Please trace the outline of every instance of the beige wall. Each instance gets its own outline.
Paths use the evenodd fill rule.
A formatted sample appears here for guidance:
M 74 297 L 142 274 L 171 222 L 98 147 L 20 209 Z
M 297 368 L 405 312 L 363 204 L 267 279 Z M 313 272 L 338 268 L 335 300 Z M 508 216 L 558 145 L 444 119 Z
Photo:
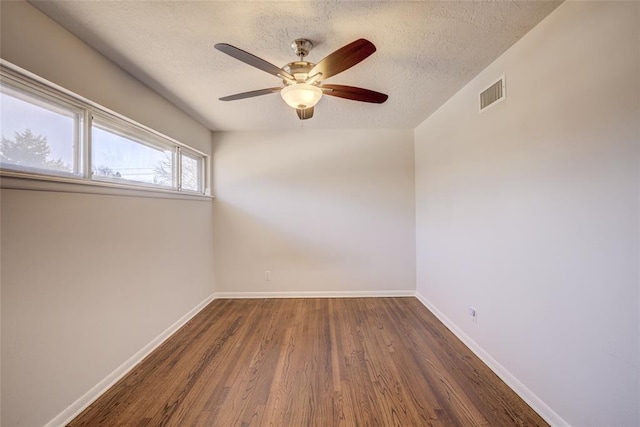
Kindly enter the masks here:
M 2 317 L 2 344 L 3 426 L 24 425 L 30 426 L 43 425 L 72 403 L 213 292 L 211 228 L 211 202 L 11 190 L 1 191 Z
M 214 234 L 217 292 L 299 294 L 306 291 L 313 294 L 364 293 L 413 291 L 415 287 L 415 268 L 413 132 L 398 130 L 302 130 L 287 132 L 235 132 L 214 134 L 214 189 L 215 195 Z M 264 273 L 267 269 L 272 275 L 271 281 L 264 281 Z
M 0 195 L 1 263 L 2 415 L 0 425 L 36 426 L 46 424 L 213 292 L 212 202 L 2 189 Z M 90 99 L 205 152 L 211 153 L 210 132 L 24 2 L 1 2 L 1 57 Z
M 639 224 L 640 62 L 639 55 L 640 3 L 634 2 L 566 2 L 529 33 L 416 129 L 417 291 L 568 423 L 577 426 L 640 426 L 639 403 Z M 507 85 L 507 100 L 478 114 L 478 93 L 505 72 Z M 478 310 L 478 322 L 474 325 L 466 313 L 470 305 Z

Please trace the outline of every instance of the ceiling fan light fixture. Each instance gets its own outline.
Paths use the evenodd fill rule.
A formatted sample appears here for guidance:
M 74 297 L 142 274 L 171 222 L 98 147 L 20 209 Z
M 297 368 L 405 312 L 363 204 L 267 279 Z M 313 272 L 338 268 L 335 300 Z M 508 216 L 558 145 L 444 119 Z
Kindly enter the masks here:
M 231 45 L 224 43 L 214 44 L 216 49 L 242 62 L 282 79 L 284 87 L 275 87 L 245 92 L 219 98 L 222 101 L 231 101 L 280 92 L 283 99 L 289 106 L 296 110 L 299 119 L 304 120 L 312 118 L 314 114 L 314 108 L 324 94 L 340 98 L 363 102 L 381 104 L 387 100 L 388 95 L 370 90 L 357 87 L 331 84 L 325 84 L 324 80 L 340 73 L 361 62 L 376 51 L 375 46 L 369 41 L 365 39 L 359 39 L 333 52 L 316 64 L 303 60 L 313 45 L 308 39 L 297 39 L 292 44 L 295 53 L 299 56 L 299 60 L 290 62 L 282 67 L 278 67 L 258 57 Z
M 318 86 L 302 83 L 285 86 L 281 91 L 281 96 L 286 103 L 293 108 L 298 109 L 305 109 L 313 107 L 318 103 L 322 96 L 323 92 Z

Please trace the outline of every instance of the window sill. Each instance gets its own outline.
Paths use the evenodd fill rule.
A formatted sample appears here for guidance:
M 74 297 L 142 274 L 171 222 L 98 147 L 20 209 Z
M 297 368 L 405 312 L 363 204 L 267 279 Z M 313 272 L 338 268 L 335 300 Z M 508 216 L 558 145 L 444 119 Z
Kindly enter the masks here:
M 75 193 L 113 195 L 128 197 L 159 198 L 206 201 L 214 200 L 213 196 L 168 190 L 94 181 L 90 181 L 77 178 L 56 177 L 9 171 L 2 170 L 0 174 L 0 189 L 7 189 Z

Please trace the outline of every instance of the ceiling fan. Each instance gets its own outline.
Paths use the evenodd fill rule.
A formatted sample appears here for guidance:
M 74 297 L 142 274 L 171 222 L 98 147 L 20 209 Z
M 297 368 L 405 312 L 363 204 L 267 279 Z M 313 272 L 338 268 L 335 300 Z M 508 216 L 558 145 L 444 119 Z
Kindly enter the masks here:
M 230 101 L 254 97 L 279 92 L 286 103 L 297 111 L 298 117 L 302 120 L 312 118 L 314 111 L 314 107 L 319 101 L 323 95 L 328 95 L 357 101 L 373 103 L 383 103 L 387 100 L 388 95 L 370 90 L 351 86 L 323 84 L 324 80 L 348 69 L 362 61 L 375 52 L 376 48 L 369 40 L 359 39 L 342 47 L 329 55 L 316 64 L 304 60 L 313 46 L 312 42 L 306 39 L 296 39 L 291 44 L 291 48 L 300 59 L 289 63 L 280 68 L 243 50 L 225 43 L 216 44 L 215 48 L 245 63 L 282 79 L 284 87 L 274 87 L 246 92 L 218 98 L 222 101 Z

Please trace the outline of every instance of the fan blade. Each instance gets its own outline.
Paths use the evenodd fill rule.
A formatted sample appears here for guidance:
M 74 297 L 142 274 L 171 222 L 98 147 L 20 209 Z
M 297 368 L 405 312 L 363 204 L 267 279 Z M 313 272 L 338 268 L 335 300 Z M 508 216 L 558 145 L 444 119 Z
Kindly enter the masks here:
M 376 51 L 375 46 L 369 41 L 365 39 L 359 39 L 335 51 L 323 59 L 310 70 L 308 74 L 313 75 L 317 73 L 322 73 L 322 80 L 329 78 L 352 67 L 365 59 Z
M 265 89 L 257 90 L 241 93 L 236 94 L 219 98 L 219 100 L 224 101 L 230 101 L 248 98 L 264 95 L 272 93 L 279 92 L 282 88 L 278 87 L 269 88 Z
M 260 58 L 245 51 L 225 43 L 219 43 L 214 45 L 214 47 L 224 53 L 247 64 L 278 77 L 285 77 L 295 81 L 295 77 L 278 67 Z
M 300 120 L 302 120 L 309 119 L 313 117 L 314 110 L 314 106 L 306 109 L 296 109 L 296 111 Z
M 388 95 L 370 90 L 351 86 L 337 85 L 327 84 L 320 87 L 326 95 L 334 96 L 357 101 L 382 104 L 388 99 Z

